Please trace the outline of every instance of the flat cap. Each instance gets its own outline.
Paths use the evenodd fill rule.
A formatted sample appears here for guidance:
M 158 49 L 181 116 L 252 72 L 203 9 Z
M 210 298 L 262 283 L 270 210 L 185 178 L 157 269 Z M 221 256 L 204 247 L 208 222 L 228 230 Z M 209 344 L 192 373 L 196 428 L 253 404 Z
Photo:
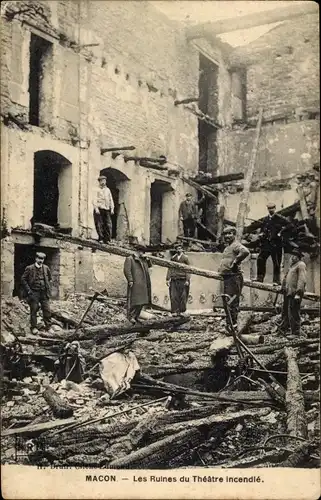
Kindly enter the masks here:
M 291 255 L 293 255 L 297 256 L 301 258 L 302 257 L 302 253 L 300 249 L 298 248 L 295 248 L 291 249 Z
M 233 226 L 227 226 L 229 227 L 225 227 L 223 230 L 223 234 L 232 232 L 232 233 L 236 234 L 236 228 Z
M 266 206 L 268 207 L 266 208 L 275 208 L 276 206 L 277 205 L 273 202 L 268 202 Z
M 36 257 L 38 257 L 44 259 L 46 258 L 46 254 L 42 252 L 36 252 Z

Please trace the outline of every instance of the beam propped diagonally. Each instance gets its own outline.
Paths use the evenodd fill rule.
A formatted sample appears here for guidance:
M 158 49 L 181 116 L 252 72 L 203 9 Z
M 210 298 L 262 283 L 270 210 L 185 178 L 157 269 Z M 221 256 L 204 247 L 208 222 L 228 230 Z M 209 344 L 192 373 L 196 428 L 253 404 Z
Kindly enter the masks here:
M 214 21 L 187 27 L 186 30 L 186 34 L 187 40 L 192 40 L 198 38 L 212 38 L 216 35 L 243 29 L 247 29 L 262 25 L 270 24 L 282 21 L 312 13 L 318 14 L 318 3 L 308 1 L 303 3 L 291 2 L 289 6 L 250 14 L 233 18 Z

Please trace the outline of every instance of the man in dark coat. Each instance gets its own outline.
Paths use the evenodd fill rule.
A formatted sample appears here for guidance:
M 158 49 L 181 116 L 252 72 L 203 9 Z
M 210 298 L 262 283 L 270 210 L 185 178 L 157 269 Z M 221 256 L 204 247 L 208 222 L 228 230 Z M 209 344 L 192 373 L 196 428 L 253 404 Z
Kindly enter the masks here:
M 266 261 L 271 256 L 273 263 L 273 283 L 280 284 L 280 274 L 283 248 L 282 233 L 292 228 L 293 224 L 284 217 L 276 213 L 276 205 L 273 203 L 268 203 L 267 206 L 269 215 L 264 218 L 261 224 L 260 233 L 260 250 L 257 261 L 257 276 L 256 281 L 263 282 L 266 274 Z
M 282 284 L 282 288 L 284 295 L 282 318 L 282 322 L 278 329 L 280 334 L 285 334 L 290 328 L 292 336 L 295 338 L 300 335 L 300 328 L 301 324 L 300 317 L 300 308 L 306 285 L 307 279 L 307 275 L 306 264 L 301 260 L 302 256 L 300 250 L 293 250 L 289 269 L 285 276 Z
M 129 320 L 134 324 L 138 319 L 144 305 L 148 305 L 151 304 L 151 282 L 149 273 L 149 269 L 152 265 L 149 259 L 145 257 L 143 251 L 139 249 L 138 253 L 135 253 L 125 259 L 124 268 L 124 274 L 128 283 L 127 294 L 127 315 Z
M 173 315 L 184 314 L 186 310 L 186 306 L 189 293 L 190 283 L 190 274 L 184 270 L 168 268 L 166 279 L 166 283 L 169 287 L 169 291 L 171 304 L 171 311 Z M 181 244 L 176 245 L 176 253 L 172 256 L 171 261 L 176 262 L 187 265 L 189 265 L 189 261 L 187 257 L 183 252 L 183 248 Z
M 179 217 L 183 224 L 183 228 L 184 236 L 194 238 L 196 229 L 196 223 L 199 218 L 198 206 L 203 202 L 204 198 L 203 196 L 197 203 L 193 198 L 191 193 L 186 193 L 186 200 L 181 203 L 179 209 Z
M 50 328 L 51 321 L 50 302 L 52 277 L 49 267 L 43 264 L 47 254 L 37 251 L 34 265 L 27 266 L 22 276 L 21 281 L 22 286 L 27 296 L 27 300 L 30 308 L 30 321 L 32 333 L 34 334 L 38 333 L 37 324 L 37 313 L 40 304 L 42 309 L 44 322 L 46 329 Z
M 229 307 L 231 318 L 235 329 L 237 326 L 237 321 L 240 299 L 243 286 L 243 277 L 240 265 L 243 260 L 250 254 L 249 250 L 236 239 L 236 231 L 235 227 L 228 227 L 223 230 L 224 241 L 228 244 L 224 250 L 218 272 L 223 276 L 223 293 L 229 296 L 229 306 L 227 306 L 225 300 L 223 303 L 227 318 L 228 318 L 228 312 L 227 307 Z

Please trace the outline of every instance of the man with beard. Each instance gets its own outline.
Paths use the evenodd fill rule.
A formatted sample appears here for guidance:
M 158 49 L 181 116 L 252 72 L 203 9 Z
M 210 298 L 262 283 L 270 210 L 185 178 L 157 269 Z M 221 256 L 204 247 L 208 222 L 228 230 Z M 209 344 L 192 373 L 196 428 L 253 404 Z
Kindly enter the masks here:
M 27 296 L 27 300 L 30 308 L 30 321 L 32 333 L 34 334 L 38 333 L 37 324 L 37 312 L 40 305 L 42 309 L 45 326 L 47 330 L 50 328 L 51 322 L 51 317 L 50 304 L 49 300 L 51 295 L 51 283 L 52 279 L 49 267 L 44 264 L 46 254 L 42 252 L 37 252 L 36 255 L 34 264 L 27 266 L 22 276 L 21 281 L 22 286 Z

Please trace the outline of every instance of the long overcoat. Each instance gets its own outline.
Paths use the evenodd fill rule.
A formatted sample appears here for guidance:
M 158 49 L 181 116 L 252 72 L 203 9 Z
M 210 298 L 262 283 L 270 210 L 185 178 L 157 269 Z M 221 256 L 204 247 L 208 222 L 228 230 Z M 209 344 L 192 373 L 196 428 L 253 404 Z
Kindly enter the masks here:
M 128 283 L 133 281 L 133 285 L 130 289 L 128 286 L 127 297 L 128 295 L 129 308 L 138 305 L 146 305 L 151 304 L 151 282 L 149 272 L 149 267 L 151 267 L 151 262 L 147 259 L 142 259 L 135 256 L 130 256 L 125 259 L 124 268 L 124 274 Z

